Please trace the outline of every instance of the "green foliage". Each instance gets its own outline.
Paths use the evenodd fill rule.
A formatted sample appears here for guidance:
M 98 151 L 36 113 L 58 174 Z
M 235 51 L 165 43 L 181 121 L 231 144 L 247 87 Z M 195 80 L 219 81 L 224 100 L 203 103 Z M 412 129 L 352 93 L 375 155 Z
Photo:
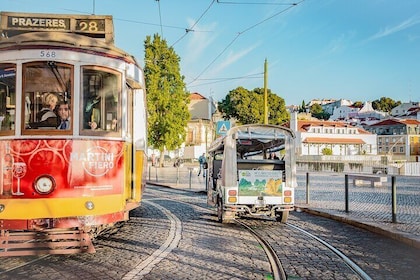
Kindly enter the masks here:
M 321 105 L 316 103 L 310 107 L 310 113 L 311 113 L 313 117 L 324 120 L 328 120 L 330 116 L 330 114 L 324 111 Z
M 305 113 L 306 111 L 306 105 L 304 100 L 303 99 L 300 108 L 299 106 L 298 112 L 301 113 Z
M 329 148 L 326 147 L 322 149 L 322 154 L 325 155 L 332 155 L 332 150 Z
M 240 124 L 245 124 L 264 123 L 264 89 L 258 88 L 250 91 L 242 87 L 239 87 L 231 91 L 222 101 L 218 103 L 218 109 L 222 114 L 225 119 L 235 118 Z M 286 109 L 284 99 L 273 93 L 268 88 L 267 92 L 268 114 L 268 120 L 269 124 L 275 124 L 279 125 L 283 124 L 289 120 L 289 115 Z
M 363 102 L 361 101 L 357 101 L 355 102 L 354 102 L 352 106 L 356 107 L 357 108 L 362 108 L 363 106 Z
M 401 103 L 401 101 L 394 101 L 393 99 L 386 97 L 382 97 L 378 100 L 376 100 L 372 101 L 372 105 L 373 109 L 381 111 L 390 113 L 392 109 L 400 105 Z
M 310 109 L 310 113 L 313 115 L 322 113 L 323 111 L 323 109 L 321 105 L 317 103 L 313 103 L 315 104 L 311 105 Z
M 151 37 L 147 36 L 145 42 L 145 65 L 144 69 L 147 92 L 148 120 L 148 141 L 154 148 L 162 152 L 166 149 L 172 150 L 178 148 L 184 142 L 186 134 L 186 127 L 190 118 L 190 114 L 188 109 L 189 99 L 189 93 L 185 91 L 185 84 L 181 75 L 179 66 L 180 58 L 174 51 L 172 47 L 168 47 L 166 41 L 161 39 L 159 35 L 155 34 L 152 41 Z

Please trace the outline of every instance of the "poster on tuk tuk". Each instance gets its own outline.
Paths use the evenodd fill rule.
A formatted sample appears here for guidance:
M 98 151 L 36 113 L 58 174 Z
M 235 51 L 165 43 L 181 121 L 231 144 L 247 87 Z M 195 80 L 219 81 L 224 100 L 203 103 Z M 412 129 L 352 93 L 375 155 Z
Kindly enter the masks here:
M 267 196 L 282 196 L 282 190 L 283 182 L 282 180 L 284 171 L 278 170 L 239 170 L 239 196 L 258 196 L 262 195 Z

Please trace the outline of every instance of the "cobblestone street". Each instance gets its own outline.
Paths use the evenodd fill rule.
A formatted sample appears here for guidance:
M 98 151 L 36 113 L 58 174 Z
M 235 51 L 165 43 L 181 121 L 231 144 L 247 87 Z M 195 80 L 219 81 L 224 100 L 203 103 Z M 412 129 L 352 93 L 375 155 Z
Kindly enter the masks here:
M 356 186 L 349 184 L 349 212 L 345 213 L 345 181 L 343 173 L 309 173 L 309 204 L 306 203 L 306 172 L 298 172 L 297 176 L 298 184 L 295 194 L 295 200 L 298 210 L 307 211 L 319 215 L 331 218 L 371 230 L 401 241 L 420 249 L 420 177 L 396 176 L 397 194 L 397 222 L 392 224 L 391 183 L 391 176 L 388 176 L 388 180 L 382 187 Z M 177 168 L 170 166 L 157 168 L 149 166 L 148 179 L 150 183 L 166 185 L 175 188 L 186 189 L 193 191 L 206 191 L 206 178 L 198 175 L 198 165 L 187 164 Z

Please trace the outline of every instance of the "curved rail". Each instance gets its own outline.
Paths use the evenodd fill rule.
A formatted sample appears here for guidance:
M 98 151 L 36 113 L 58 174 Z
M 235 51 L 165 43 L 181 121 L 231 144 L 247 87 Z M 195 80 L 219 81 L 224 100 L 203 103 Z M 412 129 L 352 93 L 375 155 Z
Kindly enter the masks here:
M 124 276 L 123 279 L 139 279 L 148 274 L 152 270 L 154 266 L 162 260 L 175 248 L 176 248 L 181 238 L 182 228 L 182 224 L 178 217 L 165 208 L 157 204 L 150 201 L 144 200 L 143 202 L 152 206 L 160 210 L 166 215 L 170 222 L 170 230 L 166 242 L 160 246 L 160 248 L 153 253 L 145 260 L 139 264 L 133 269 Z
M 297 230 L 311 238 L 315 239 L 316 240 L 325 246 L 334 253 L 346 263 L 354 273 L 356 273 L 361 279 L 366 280 L 372 280 L 369 275 L 365 272 L 356 264 L 346 256 L 340 251 L 325 241 L 306 231 L 297 226 L 293 225 L 289 223 L 285 223 L 288 224 L 286 225 L 293 228 Z
M 264 250 L 269 260 L 273 275 L 273 279 L 278 280 L 285 280 L 287 279 L 286 274 L 281 263 L 281 262 L 276 253 L 270 245 L 255 231 L 244 223 L 240 221 L 236 220 L 235 221 L 235 222 L 248 230 L 258 241 Z

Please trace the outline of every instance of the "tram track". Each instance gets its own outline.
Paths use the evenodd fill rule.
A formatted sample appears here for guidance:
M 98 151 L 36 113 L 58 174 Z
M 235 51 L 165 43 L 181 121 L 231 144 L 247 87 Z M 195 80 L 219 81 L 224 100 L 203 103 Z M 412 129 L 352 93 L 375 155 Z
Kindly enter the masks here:
M 260 243 L 265 252 L 272 269 L 273 279 L 288 279 L 287 277 L 291 275 L 294 277 L 300 277 L 293 272 L 287 273 L 287 269 L 285 269 L 279 257 L 282 253 L 275 250 L 283 245 L 272 245 L 274 240 L 264 237 L 268 235 L 265 230 L 273 226 L 279 225 L 279 223 L 275 221 L 264 219 L 252 218 L 246 219 L 236 219 L 234 222 L 244 228 L 253 235 L 256 240 Z M 354 279 L 371 280 L 372 278 L 359 266 L 337 248 L 320 238 L 291 222 L 282 225 L 298 233 L 295 238 L 299 238 L 303 234 L 307 239 L 300 242 L 308 242 L 308 238 L 320 244 L 326 249 L 334 254 L 351 272 L 354 277 L 349 279 Z M 192 205 L 204 209 L 208 210 L 210 209 L 189 201 L 183 201 L 175 200 L 179 202 Z M 268 227 L 266 227 L 265 223 L 269 223 Z M 166 199 L 174 200 L 168 197 Z
M 339 250 L 327 242 L 320 238 L 297 226 L 289 223 L 287 223 L 287 226 L 292 227 L 292 228 L 297 230 L 309 237 L 316 240 L 325 246 L 333 252 L 347 264 L 361 279 L 366 280 L 372 280 L 372 278 L 362 269 L 356 264 L 348 257 Z
M 259 234 L 250 227 L 244 223 L 238 220 L 235 220 L 235 222 L 248 230 L 258 241 L 261 245 L 265 252 L 268 258 L 272 271 L 272 276 L 274 280 L 285 280 L 288 278 L 287 277 L 282 264 L 278 256 L 274 250 L 266 240 L 262 238 Z
M 214 235 L 214 241 L 223 239 L 220 244 L 230 244 L 240 242 L 249 248 L 254 248 L 258 242 L 263 249 L 259 255 L 248 254 L 250 251 L 243 251 L 246 255 L 242 256 L 243 266 L 250 266 L 249 259 L 253 264 L 256 255 L 265 264 L 266 271 L 271 279 L 371 279 L 368 274 L 338 249 L 312 233 L 311 226 L 306 219 L 301 222 L 293 215 L 285 225 L 270 219 L 256 218 L 246 218 L 235 220 L 235 224 L 225 225 L 217 223 L 214 210 L 205 206 L 205 197 L 191 192 L 153 187 L 148 189 L 148 194 L 143 201 L 147 208 L 161 217 L 165 222 L 156 223 L 162 226 L 158 240 L 153 250 L 143 250 L 144 254 L 123 273 L 121 279 L 150 279 L 157 276 L 169 266 L 179 267 L 186 253 L 192 248 L 199 251 L 191 258 L 200 258 L 205 252 L 205 248 L 194 247 L 198 245 L 209 246 L 214 243 L 200 243 L 203 238 L 207 242 L 210 235 Z M 5 277 L 17 269 L 32 270 L 44 261 L 51 262 L 53 267 L 56 262 L 65 260 L 60 257 L 47 256 L 16 258 L 5 258 L 0 268 L 0 275 Z M 208 266 L 198 263 L 193 264 L 202 266 L 203 271 L 213 270 L 213 274 L 222 272 L 222 277 L 235 277 L 228 264 L 234 255 L 236 266 L 239 256 L 237 251 L 232 251 L 235 247 L 222 248 L 218 247 L 216 262 Z M 210 227 L 203 231 L 196 232 L 196 222 L 186 215 L 188 211 L 200 221 L 204 216 L 209 219 L 201 224 L 207 223 Z M 80 260 L 92 259 L 81 255 Z M 139 248 L 132 251 L 138 256 Z M 212 275 L 208 274 L 208 279 L 214 279 Z M 324 276 L 322 269 L 329 273 Z M 241 231 L 250 233 L 241 235 Z M 210 251 L 214 258 L 215 251 Z M 184 263 L 188 268 L 190 263 Z M 117 245 L 122 248 L 123 243 Z M 109 248 L 116 245 L 109 244 Z M 211 250 L 216 247 L 210 246 Z M 11 279 L 1 277 L 0 279 Z M 314 274 L 304 274 L 314 272 Z
M 166 241 L 155 251 L 145 260 L 140 263 L 123 277 L 124 280 L 135 279 L 141 278 L 149 273 L 153 268 L 156 265 L 168 255 L 178 244 L 181 238 L 182 228 L 182 224 L 178 217 L 177 217 L 166 208 L 159 205 L 148 200 L 144 200 L 144 204 L 145 203 L 160 210 L 169 219 L 170 223 L 170 229 Z

